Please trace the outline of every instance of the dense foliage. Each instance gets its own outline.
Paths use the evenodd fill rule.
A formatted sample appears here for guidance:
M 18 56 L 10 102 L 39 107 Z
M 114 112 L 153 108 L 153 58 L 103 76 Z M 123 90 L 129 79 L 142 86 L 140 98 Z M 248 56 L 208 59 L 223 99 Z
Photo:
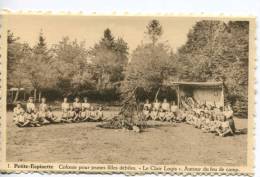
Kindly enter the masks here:
M 126 72 L 126 77 L 124 86 L 128 89 L 132 87 L 140 86 L 148 93 L 155 90 L 154 88 L 163 88 L 163 81 L 168 79 L 169 77 L 176 81 L 223 81 L 225 88 L 226 101 L 230 102 L 237 114 L 244 115 L 247 113 L 248 66 L 249 28 L 249 23 L 245 21 L 226 22 L 216 21 L 200 21 L 196 23 L 187 35 L 187 41 L 183 46 L 179 48 L 176 54 L 172 54 L 170 48 L 164 43 L 157 42 L 162 34 L 162 27 L 157 21 L 153 23 L 153 21 L 148 24 L 146 34 L 150 35 L 151 42 L 139 45 L 133 52 L 131 57 L 131 61 L 128 66 Z
M 179 79 L 189 81 L 223 81 L 226 89 L 226 101 L 230 102 L 237 113 L 246 113 L 247 111 L 248 76 L 248 62 L 249 40 L 249 23 L 245 21 L 230 22 L 226 23 L 218 21 L 201 21 L 196 23 L 192 30 L 189 32 L 186 44 L 179 49 L 177 54 Z
M 23 88 L 28 92 L 27 94 L 39 99 L 43 96 L 47 96 L 51 99 L 62 99 L 63 96 L 73 97 L 77 95 L 82 96 L 88 96 L 92 99 L 98 99 L 102 101 L 106 101 L 115 100 L 119 98 L 118 88 L 123 78 L 123 69 L 126 65 L 128 60 L 128 48 L 127 44 L 122 38 L 114 39 L 110 30 L 106 29 L 104 32 L 104 37 L 93 48 L 87 49 L 85 46 L 85 41 L 70 40 L 69 37 L 62 38 L 60 42 L 48 48 L 46 42 L 46 40 L 42 32 L 40 32 L 38 42 L 35 46 L 31 47 L 28 44 L 19 42 L 19 38 L 15 37 L 13 33 L 9 31 L 8 36 L 8 88 Z M 12 101 L 16 101 L 19 97 L 19 89 L 16 93 L 16 98 Z
M 249 38 L 249 22 L 245 21 L 198 21 L 192 28 L 188 34 L 186 43 L 173 53 L 171 47 L 165 42 L 160 40 L 163 33 L 163 27 L 158 20 L 151 20 L 144 31 L 148 41 L 140 43 L 129 56 L 128 43 L 121 38 L 113 36 L 111 29 L 105 29 L 103 36 L 93 47 L 85 48 L 85 41 L 72 40 L 67 37 L 62 38 L 60 42 L 51 46 L 48 45 L 43 33 L 40 32 L 38 42 L 34 47 L 26 43 L 21 43 L 19 37 L 16 37 L 12 32 L 8 31 L 8 88 L 23 88 L 36 98 L 40 98 L 43 95 L 55 99 L 60 99 L 65 95 L 71 97 L 76 95 L 87 96 L 94 100 L 112 101 L 119 100 L 120 94 L 123 99 L 127 97 L 125 94 L 134 90 L 138 93 L 154 96 L 159 89 L 163 89 L 163 82 L 169 78 L 179 81 L 223 81 L 225 86 L 226 100 L 231 103 L 235 111 L 240 114 L 247 113 L 248 64 Z M 16 101 L 19 97 L 19 89 L 18 91 L 13 101 Z

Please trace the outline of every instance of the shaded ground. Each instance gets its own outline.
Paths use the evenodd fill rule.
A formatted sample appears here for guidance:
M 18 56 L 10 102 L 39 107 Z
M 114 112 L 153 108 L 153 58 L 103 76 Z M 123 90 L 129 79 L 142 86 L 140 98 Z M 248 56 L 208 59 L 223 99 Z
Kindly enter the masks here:
M 184 123 L 174 125 L 170 123 L 149 122 L 149 124 L 157 125 L 152 128 L 148 128 L 142 133 L 137 133 L 121 130 L 104 129 L 96 127 L 97 123 L 80 123 L 51 125 L 34 128 L 18 128 L 12 124 L 12 113 L 8 113 L 7 144 L 7 161 L 57 162 L 70 163 L 99 163 L 103 164 L 107 163 L 140 164 L 160 164 L 193 165 L 246 165 L 246 155 L 247 135 L 237 135 L 233 137 L 218 137 L 212 134 L 202 133 L 202 131 Z M 247 128 L 247 119 L 235 119 L 236 125 L 239 129 Z M 111 111 L 105 115 L 116 113 Z

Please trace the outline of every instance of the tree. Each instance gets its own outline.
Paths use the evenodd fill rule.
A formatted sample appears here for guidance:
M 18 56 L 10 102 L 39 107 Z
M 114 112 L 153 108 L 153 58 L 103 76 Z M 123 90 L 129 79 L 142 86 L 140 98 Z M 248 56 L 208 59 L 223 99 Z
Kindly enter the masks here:
M 17 51 L 22 51 L 20 50 L 21 46 L 19 42 L 18 43 L 19 37 L 15 37 L 13 33 L 9 30 L 7 32 L 7 62 L 8 60 L 7 67 L 8 74 L 7 77 L 7 81 L 9 81 L 9 78 L 13 78 L 11 77 L 10 77 L 12 73 L 15 68 L 15 64 L 17 57 L 16 58 L 17 54 L 18 56 Z M 8 82 L 8 86 L 10 87 L 10 82 Z
M 95 87 L 93 75 L 94 69 L 91 65 L 92 65 L 89 60 L 88 52 L 85 48 L 85 41 L 78 42 L 77 40 L 70 41 L 69 37 L 64 37 L 58 44 L 54 45 L 52 50 L 54 56 L 52 61 L 51 66 L 54 72 L 55 73 L 53 77 L 55 78 L 57 87 L 60 91 L 64 95 L 78 94 L 79 91 L 83 89 L 89 89 Z
M 7 82 L 8 88 L 14 87 L 17 88 L 17 89 L 14 100 L 12 100 L 12 102 L 16 102 L 17 101 L 19 97 L 20 89 L 23 88 L 27 89 L 31 87 L 31 85 L 28 79 L 27 78 L 27 74 L 28 72 L 25 67 L 27 59 L 27 58 L 31 56 L 31 49 L 27 43 L 20 43 L 19 41 L 19 37 L 15 37 L 13 33 L 12 32 L 8 30 L 8 35 L 7 42 L 8 46 L 7 57 L 8 64 L 7 65 Z
M 146 27 L 146 30 L 148 31 L 145 32 L 151 40 L 153 45 L 154 46 L 156 42 L 157 42 L 161 35 L 162 35 L 163 31 L 162 27 L 159 21 L 154 19 L 150 21 Z
M 163 44 L 159 44 L 153 47 L 153 44 L 143 44 L 145 45 L 140 45 L 134 50 L 132 54 L 131 61 L 128 65 L 126 69 L 125 76 L 126 76 L 122 86 L 122 92 L 133 89 L 137 87 L 143 88 L 145 91 L 149 92 L 155 89 L 159 89 L 163 85 L 163 81 L 175 72 L 175 67 L 174 69 L 173 63 L 170 58 L 169 48 Z
M 103 38 L 101 39 L 100 44 L 101 46 L 106 48 L 109 49 L 113 49 L 115 45 L 115 41 L 110 29 L 108 28 L 104 30 Z
M 126 68 L 125 74 L 125 78 L 122 85 L 121 89 L 122 93 L 128 93 L 128 90 L 132 90 L 138 87 L 144 89 L 144 91 L 149 92 L 156 89 L 157 91 L 163 85 L 163 81 L 171 75 L 176 74 L 175 61 L 175 57 L 172 52 L 169 46 L 163 43 L 156 43 L 159 38 L 162 34 L 162 27 L 158 20 L 152 20 L 147 26 L 147 33 L 151 39 L 151 43 L 143 44 L 139 45 L 133 52 L 131 56 L 131 60 L 130 61 Z
M 147 27 L 148 31 L 147 33 L 150 37 L 153 43 L 143 44 L 139 45 L 132 53 L 131 58 L 125 69 L 124 75 L 125 75 L 124 79 L 120 87 L 121 95 L 123 99 L 122 102 L 122 106 L 118 116 L 102 126 L 111 128 L 116 127 L 132 129 L 135 126 L 142 128 L 146 126 L 145 122 L 142 118 L 140 113 L 141 111 L 139 101 L 140 101 L 139 96 L 140 91 L 150 91 L 155 88 L 159 88 L 163 85 L 163 80 L 167 78 L 175 70 L 172 64 L 175 63 L 170 60 L 176 57 L 170 52 L 169 47 L 162 43 L 156 43 L 162 33 L 162 28 L 159 23 L 159 21 L 154 20 L 149 23 Z
M 178 59 L 178 69 L 180 80 L 193 81 L 223 81 L 226 89 L 226 100 L 229 100 L 232 104 L 236 112 L 246 113 L 247 97 L 248 73 L 248 47 L 249 43 L 248 36 L 249 25 L 248 22 L 242 21 L 231 21 L 227 23 L 219 21 L 210 21 L 204 20 L 196 23 L 187 36 L 188 38 L 186 44 L 181 47 L 178 51 L 177 57 Z
M 227 36 L 225 42 L 226 46 L 223 52 L 224 56 L 231 61 L 228 67 L 226 67 L 224 71 L 226 87 L 228 92 L 227 99 L 230 100 L 234 110 L 239 114 L 245 116 L 247 115 L 248 107 L 248 74 L 249 42 L 249 21 L 231 21 L 227 23 Z
M 112 88 L 117 88 L 120 82 L 123 78 L 123 69 L 127 63 L 128 61 L 128 47 L 126 42 L 121 38 L 119 38 L 115 39 L 112 34 L 109 28 L 104 31 L 104 35 L 100 42 L 96 44 L 95 45 L 90 51 L 91 60 L 96 67 L 96 71 L 95 75 L 97 80 L 97 90 L 101 91 L 102 90 Z
M 28 77 L 34 90 L 34 98 L 36 101 L 37 97 L 37 90 L 38 92 L 38 99 L 40 102 L 42 91 L 42 90 L 48 88 L 53 87 L 54 83 L 52 75 L 52 71 L 50 63 L 51 61 L 51 57 L 49 54 L 49 50 L 47 49 L 47 45 L 45 41 L 45 39 L 42 32 L 40 32 L 38 40 L 38 43 L 33 47 L 31 56 L 27 58 L 27 61 L 25 67 L 27 69 L 28 73 L 27 77 Z

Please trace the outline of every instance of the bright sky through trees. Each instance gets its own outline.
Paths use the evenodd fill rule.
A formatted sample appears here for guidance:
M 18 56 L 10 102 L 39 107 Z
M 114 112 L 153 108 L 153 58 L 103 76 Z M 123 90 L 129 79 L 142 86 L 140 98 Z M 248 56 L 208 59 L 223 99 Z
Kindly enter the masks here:
M 78 16 L 40 16 L 41 15 L 33 16 L 26 15 L 22 16 L 19 16 L 9 16 L 8 22 L 9 29 L 22 39 L 21 41 L 27 42 L 31 45 L 35 45 L 38 39 L 38 32 L 42 30 L 49 45 L 54 44 L 61 40 L 61 37 L 68 36 L 72 39 L 77 38 L 79 41 L 86 40 L 86 47 L 90 47 L 99 41 L 103 34 L 104 29 L 110 28 L 114 35 L 124 38 L 128 43 L 130 51 L 134 50 L 141 41 L 146 42 L 150 39 L 143 38 L 145 37 L 144 30 L 148 22 L 155 17 L 121 17 L 117 16 L 104 18 L 98 16 L 94 17 Z M 157 17 L 164 28 L 163 34 L 160 39 L 162 41 L 167 41 L 170 46 L 175 50 L 186 42 L 187 38 L 187 33 L 199 18 L 191 18 Z

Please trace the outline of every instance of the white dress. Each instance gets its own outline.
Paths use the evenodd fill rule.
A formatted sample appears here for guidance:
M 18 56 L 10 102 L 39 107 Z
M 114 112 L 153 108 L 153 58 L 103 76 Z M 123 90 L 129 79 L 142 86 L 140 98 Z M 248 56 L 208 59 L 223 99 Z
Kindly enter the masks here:
M 171 112 L 172 112 L 176 113 L 178 109 L 179 108 L 175 105 L 172 105 L 171 108 Z
M 145 103 L 144 106 L 145 107 L 149 108 L 147 109 L 150 110 L 152 106 L 150 103 L 149 103 Z
M 68 118 L 69 116 L 68 112 L 69 112 L 70 107 L 69 103 L 65 102 L 64 101 L 61 105 L 62 113 L 62 117 L 64 118 Z
M 25 121 L 24 112 L 23 108 L 19 108 L 15 107 L 13 113 L 14 111 L 14 116 L 13 117 L 15 122 L 24 122 Z
M 170 104 L 168 103 L 162 103 L 162 105 L 161 106 L 164 111 L 169 111 L 170 109 Z
M 77 102 L 74 102 L 73 104 L 73 108 L 77 108 L 81 109 L 82 108 L 82 104 Z
M 45 103 L 41 103 L 39 106 L 39 117 L 43 117 L 41 118 L 47 117 L 47 115 L 48 105 Z
M 155 102 L 153 105 L 153 107 L 157 110 L 159 110 L 160 106 L 160 103 L 159 102 Z
M 84 110 L 88 109 L 89 110 L 91 105 L 89 104 L 91 103 L 82 103 L 82 109 Z
M 34 103 L 29 103 L 31 102 L 27 103 L 26 108 L 27 112 L 29 112 L 30 113 L 35 111 L 35 107 Z

